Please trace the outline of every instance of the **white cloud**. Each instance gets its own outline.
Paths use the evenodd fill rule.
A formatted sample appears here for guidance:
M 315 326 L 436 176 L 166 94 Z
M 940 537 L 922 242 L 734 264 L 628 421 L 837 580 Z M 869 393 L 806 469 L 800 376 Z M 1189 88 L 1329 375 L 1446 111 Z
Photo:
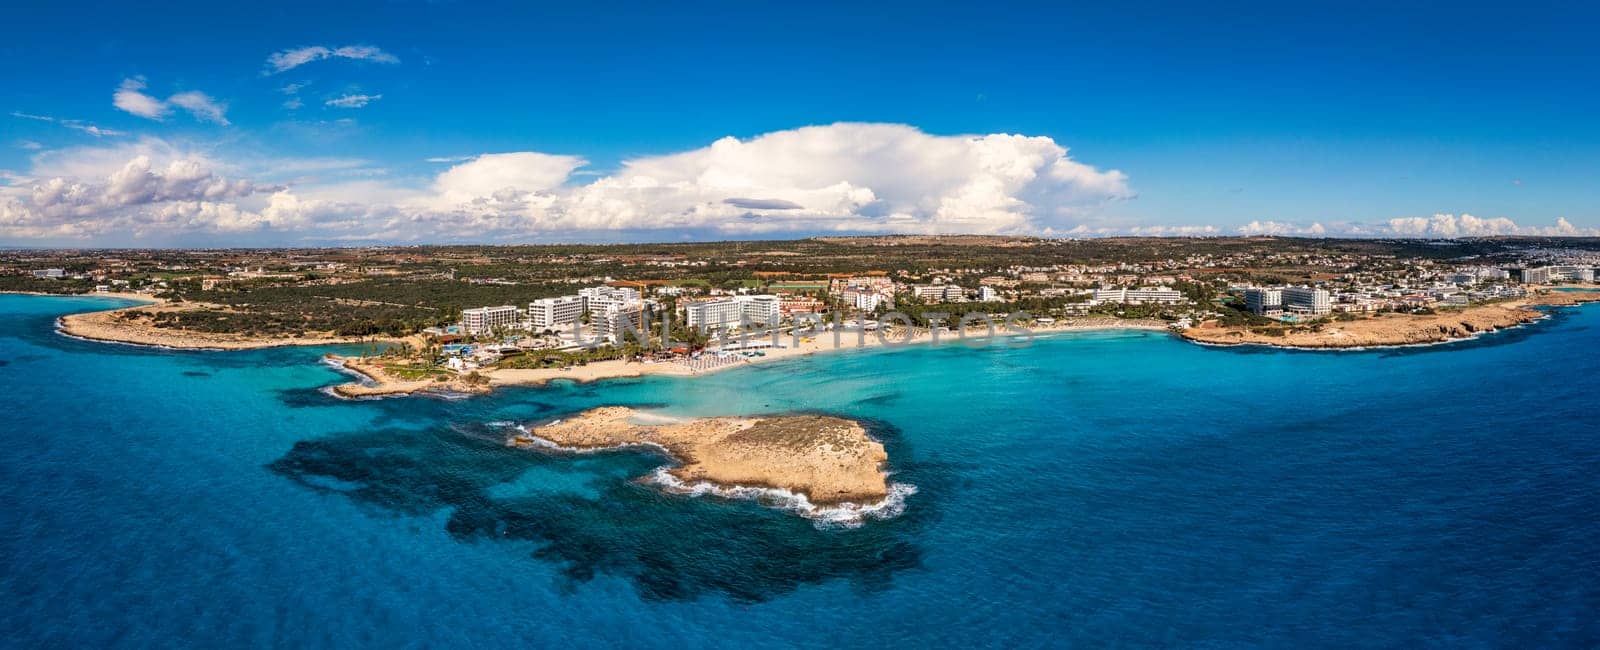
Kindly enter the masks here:
M 303 107 L 303 102 L 300 97 L 295 97 L 288 100 L 283 103 L 284 108 L 291 110 L 297 110 Z
M 444 204 L 467 203 L 510 193 L 517 194 L 552 190 L 564 183 L 572 171 L 588 163 L 580 157 L 525 152 L 486 154 L 450 168 L 437 176 L 432 187 Z
M 36 115 L 14 111 L 10 114 L 15 117 L 51 123 L 82 132 L 97 137 L 119 136 L 126 135 L 125 132 L 109 129 L 105 129 L 74 119 L 57 118 L 49 116 Z
M 1256 220 L 1238 228 L 1237 232 L 1242 235 L 1253 236 L 1265 235 L 1282 236 L 1322 236 L 1327 234 L 1328 230 L 1323 224 L 1316 222 L 1304 226 L 1290 223 L 1267 220 L 1266 221 Z
M 374 101 L 381 99 L 383 95 L 348 94 L 343 96 L 325 101 L 325 105 L 340 108 L 360 108 L 365 106 Z
M 1235 230 L 1242 235 L 1372 237 L 1443 238 L 1511 236 L 1600 236 L 1600 229 L 1576 227 L 1564 218 L 1559 218 L 1553 226 L 1523 226 L 1506 217 L 1482 218 L 1469 214 L 1454 215 L 1441 213 L 1428 217 L 1406 217 L 1394 218 L 1378 223 L 1337 222 L 1326 225 L 1319 222 L 1306 225 L 1279 221 L 1253 221 Z
M 296 82 L 287 84 L 280 89 L 280 93 L 292 95 L 297 93 L 302 89 L 309 85 L 309 82 Z
M 191 113 L 196 119 L 226 126 L 231 123 L 225 118 L 226 105 L 218 102 L 204 93 L 196 91 L 190 91 L 175 94 L 167 100 L 172 104 L 184 109 Z
M 1448 238 L 1465 237 L 1498 236 L 1522 234 L 1522 229 L 1513 221 L 1504 217 L 1484 219 L 1468 214 L 1463 214 L 1458 217 L 1452 214 L 1435 214 L 1432 218 L 1416 217 L 1390 219 L 1387 223 L 1389 232 L 1396 235 L 1407 236 Z
M 108 233 L 271 232 L 290 237 L 358 241 L 531 241 L 551 238 L 616 238 L 619 230 L 644 239 L 694 232 L 700 236 L 845 232 L 1036 234 L 1054 236 L 1216 236 L 1225 231 L 1213 225 L 1158 225 L 1120 223 L 1103 215 L 1105 205 L 1135 196 L 1124 174 L 1079 163 L 1049 137 L 1010 135 L 933 135 L 905 125 L 844 123 L 779 131 L 745 139 L 725 138 L 693 150 L 634 158 L 609 171 L 590 170 L 584 157 L 526 151 L 428 159 L 448 166 L 430 177 L 397 176 L 360 158 L 302 158 L 220 157 L 207 149 L 150 138 L 111 146 L 44 151 L 33 156 L 32 167 L 0 187 L 0 238 L 107 237 Z M 1229 233 L 1295 236 L 1390 236 L 1431 237 L 1596 234 L 1562 219 L 1548 227 L 1521 227 L 1509 219 L 1440 214 L 1377 223 L 1256 221 L 1228 229 Z
M 339 169 L 333 177 L 315 171 L 266 201 L 262 182 L 221 180 L 224 165 L 198 153 L 152 139 L 130 147 L 78 150 L 38 159 L 29 175 L 36 192 L 11 196 L 11 222 L 0 229 L 18 237 L 24 221 L 31 228 L 77 220 L 81 237 L 110 230 L 206 227 L 222 232 L 254 227 L 295 230 L 308 236 L 405 239 L 535 239 L 542 233 L 690 230 L 712 233 L 908 232 L 1042 233 L 1063 231 L 1102 204 L 1134 196 L 1124 175 L 1078 163 L 1050 138 L 1003 134 L 940 136 L 902 125 L 844 123 L 769 133 L 749 139 L 724 138 L 700 149 L 628 160 L 616 171 L 582 183 L 586 161 L 578 156 L 528 152 L 486 154 L 457 162 L 428 181 L 376 178 Z M 292 162 L 242 166 L 283 177 Z M 1215 228 L 1187 226 L 1164 231 L 1174 234 L 1213 234 Z
M 217 173 L 217 164 L 202 154 L 179 151 L 162 141 L 148 140 L 132 145 L 105 149 L 85 148 L 56 151 L 36 157 L 33 171 L 23 184 L 0 189 L 0 235 L 15 237 L 85 237 L 120 231 L 143 233 L 152 228 L 172 230 L 197 226 L 197 219 L 207 216 L 230 220 L 217 222 L 216 227 L 236 223 L 243 210 L 234 202 L 280 188 L 242 179 L 228 178 Z M 200 209 L 176 204 L 212 205 Z
M 1134 226 L 1126 229 L 1125 234 L 1136 236 L 1161 237 L 1194 237 L 1217 236 L 1221 234 L 1221 230 L 1214 225 L 1184 225 L 1178 226 L 1156 225 L 1154 226 Z
M 16 146 L 21 149 L 34 151 L 42 149 L 43 145 L 37 142 L 29 140 L 24 140 L 17 142 Z
M 1098 170 L 1068 158 L 1066 149 L 1048 138 L 1004 134 L 948 136 L 931 135 L 906 125 L 841 123 L 768 133 L 748 140 L 725 137 L 706 147 L 682 153 L 628 160 L 620 171 L 571 190 L 546 207 L 525 211 L 532 227 L 542 229 L 709 228 L 730 232 L 775 232 L 801 230 L 908 232 L 1026 232 L 1057 224 L 1107 202 L 1134 196 L 1121 172 Z M 783 209 L 750 209 L 727 201 L 751 197 L 782 202 Z
M 125 79 L 114 93 L 113 104 L 116 108 L 137 116 L 159 121 L 164 120 L 174 106 L 185 110 L 198 120 L 226 126 L 230 124 L 225 115 L 227 106 L 203 92 L 189 91 L 177 93 L 163 100 L 145 93 L 147 85 L 142 77 Z
M 398 58 L 374 46 L 360 45 L 338 47 L 312 46 L 282 50 L 269 56 L 268 60 L 269 74 L 281 73 L 311 62 L 332 58 L 342 58 L 392 64 L 400 63 Z
M 141 78 L 130 78 L 124 80 L 114 93 L 113 104 L 118 109 L 147 119 L 162 120 L 170 110 L 169 106 L 164 102 L 143 92 L 146 87 L 145 81 Z

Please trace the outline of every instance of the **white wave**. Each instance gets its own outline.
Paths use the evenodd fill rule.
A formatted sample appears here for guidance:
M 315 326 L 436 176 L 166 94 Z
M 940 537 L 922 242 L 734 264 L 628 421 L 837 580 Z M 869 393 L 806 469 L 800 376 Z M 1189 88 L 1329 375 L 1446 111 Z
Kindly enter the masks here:
M 876 503 L 860 504 L 848 502 L 827 506 L 814 505 L 806 495 L 777 488 L 742 486 L 725 486 L 706 481 L 686 482 L 672 475 L 669 467 L 659 467 L 645 479 L 668 492 L 696 497 L 710 495 L 726 498 L 754 500 L 761 505 L 789 511 L 815 521 L 818 528 L 840 527 L 853 528 L 862 526 L 867 519 L 891 519 L 905 512 L 905 498 L 917 492 L 916 486 L 906 483 L 890 482 L 885 499 Z
M 376 382 L 369 376 L 348 367 L 346 361 L 342 359 L 336 359 L 324 356 L 318 362 L 327 366 L 341 373 L 355 378 L 359 384 L 366 386 L 375 386 Z
M 547 451 L 574 454 L 589 454 L 634 449 L 648 449 L 670 456 L 670 452 L 662 445 L 652 442 L 621 443 L 613 445 L 597 447 L 578 447 L 564 446 L 548 439 L 532 433 L 531 429 L 524 425 L 516 425 L 511 427 L 521 432 L 507 440 L 507 444 L 526 443 Z
M 671 475 L 671 465 L 657 468 L 641 480 L 655 485 L 666 492 L 694 497 L 710 495 L 724 498 L 753 500 L 762 505 L 788 511 L 813 520 L 818 528 L 856 528 L 864 524 L 867 519 L 891 519 L 905 512 L 905 498 L 917 492 L 916 486 L 908 483 L 890 482 L 885 499 L 875 503 L 859 504 L 848 502 L 826 506 L 815 505 L 803 494 L 777 488 L 744 486 L 725 486 L 706 481 L 685 482 Z M 520 433 L 507 440 L 507 444 L 526 443 L 547 451 L 575 454 L 587 454 L 632 449 L 651 449 L 671 457 L 670 451 L 660 444 L 649 442 L 624 443 L 610 446 L 584 448 L 563 446 L 535 434 L 526 425 L 514 425 Z

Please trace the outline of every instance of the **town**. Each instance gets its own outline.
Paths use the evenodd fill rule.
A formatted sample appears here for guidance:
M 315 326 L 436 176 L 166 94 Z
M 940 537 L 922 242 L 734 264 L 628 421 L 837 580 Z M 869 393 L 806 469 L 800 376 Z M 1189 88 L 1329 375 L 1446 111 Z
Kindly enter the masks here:
M 344 249 L 146 251 L 10 251 L 0 254 L 0 288 L 17 291 L 148 296 L 165 304 L 121 314 L 122 324 L 207 341 L 216 336 L 275 341 L 386 340 L 406 342 L 386 349 L 431 373 L 465 375 L 487 368 L 567 367 L 607 359 L 679 363 L 698 370 L 728 365 L 836 328 L 848 331 L 892 331 L 896 337 L 950 331 L 1027 314 L 1028 326 L 1045 328 L 1083 323 L 1151 322 L 1176 331 L 1210 327 L 1244 328 L 1259 333 L 1289 332 L 1381 314 L 1425 314 L 1523 298 L 1531 287 L 1593 284 L 1600 244 L 1587 240 L 1366 241 L 1247 238 L 1067 240 L 960 236 L 905 236 L 672 245 L 478 247 L 383 247 Z

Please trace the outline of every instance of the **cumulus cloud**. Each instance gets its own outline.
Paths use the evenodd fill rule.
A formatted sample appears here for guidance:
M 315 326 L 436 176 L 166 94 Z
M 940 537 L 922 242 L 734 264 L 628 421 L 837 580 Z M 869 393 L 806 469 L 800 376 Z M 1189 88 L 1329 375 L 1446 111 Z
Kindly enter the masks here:
M 1239 234 L 1250 236 L 1270 235 L 1277 236 L 1322 236 L 1328 234 L 1328 229 L 1318 221 L 1307 225 L 1300 225 L 1269 220 L 1255 220 L 1236 229 Z
M 1072 160 L 1066 148 L 1046 137 L 1004 134 L 935 136 L 905 125 L 845 123 L 780 131 L 746 139 L 724 138 L 694 150 L 630 159 L 613 170 L 590 170 L 584 157 L 524 151 L 428 159 L 449 166 L 430 178 L 391 177 L 360 159 L 282 159 L 224 162 L 201 150 L 152 139 L 106 147 L 84 147 L 33 154 L 32 168 L 0 184 L 0 236 L 14 240 L 42 238 L 103 238 L 114 234 L 283 232 L 309 238 L 351 241 L 531 241 L 553 236 L 581 240 L 588 233 L 677 231 L 714 235 L 856 232 L 1035 234 L 1055 236 L 1214 236 L 1224 232 L 1212 225 L 1131 225 L 1108 222 L 1099 208 L 1134 196 L 1125 175 Z M 1520 226 L 1509 219 L 1441 214 L 1430 217 L 1403 217 L 1377 223 L 1253 221 L 1228 232 L 1263 235 L 1453 237 L 1501 235 L 1600 235 L 1561 218 L 1552 226 Z
M 310 46 L 283 50 L 269 56 L 267 63 L 270 74 L 281 73 L 311 62 L 333 58 L 341 58 L 391 64 L 400 63 L 398 58 L 374 46 L 362 45 L 351 45 L 342 47 Z
M 360 108 L 365 106 L 374 101 L 381 99 L 383 95 L 348 94 L 343 96 L 325 101 L 325 105 L 338 108 Z
M 280 188 L 247 180 L 224 177 L 216 172 L 214 162 L 199 154 L 179 154 L 163 143 L 152 141 L 113 150 L 65 151 L 59 155 L 36 159 L 34 173 L 24 184 L 7 187 L 0 194 L 0 233 L 20 237 L 69 236 L 74 237 L 91 236 L 119 230 L 139 232 L 152 227 L 196 227 L 201 217 L 229 218 L 228 224 L 237 223 L 242 210 L 233 202 Z M 107 172 L 107 162 L 117 156 L 116 152 L 133 155 Z M 38 174 L 52 171 L 68 172 L 62 175 Z
M 205 93 L 197 91 L 180 92 L 162 100 L 146 93 L 147 84 L 143 78 L 130 78 L 124 80 L 113 95 L 113 105 L 120 110 L 137 116 L 159 121 L 164 120 L 175 105 L 191 114 L 195 119 L 225 126 L 231 123 L 225 118 L 226 104 L 219 102 Z
M 250 227 L 297 230 L 321 236 L 409 239 L 537 239 L 541 234 L 616 231 L 688 231 L 729 234 L 840 232 L 918 232 L 1039 233 L 1064 232 L 1097 207 L 1134 196 L 1123 173 L 1092 167 L 1068 157 L 1067 149 L 1047 137 L 1004 134 L 936 136 L 905 125 L 844 123 L 774 132 L 747 139 L 724 138 L 696 150 L 630 159 L 608 173 L 582 169 L 588 162 L 580 156 L 527 152 L 485 154 L 457 161 L 427 182 L 310 178 L 287 190 L 256 182 L 224 179 L 213 160 L 145 142 L 150 151 L 88 150 L 37 160 L 29 180 L 37 191 L 10 197 L 8 230 L 77 220 L 82 235 L 137 223 L 141 229 L 208 227 L 217 231 Z M 1211 234 L 1215 229 L 1189 226 L 1166 230 L 1173 234 Z M 280 170 L 294 166 L 282 161 L 269 167 Z
M 1428 217 L 1398 217 L 1375 223 L 1343 222 L 1302 224 L 1267 220 L 1253 221 L 1235 229 L 1238 234 L 1250 236 L 1260 235 L 1285 236 L 1393 237 L 1439 239 L 1469 237 L 1518 236 L 1600 236 L 1600 229 L 1576 227 L 1564 218 L 1558 218 L 1554 226 L 1523 226 L 1506 217 L 1482 218 L 1469 214 L 1458 215 L 1441 213 Z
M 547 207 L 525 212 L 534 228 L 583 229 L 632 228 L 714 228 L 732 232 L 774 232 L 804 230 L 903 232 L 1023 232 L 1049 226 L 1109 202 L 1134 196 L 1121 171 L 1102 171 L 1068 158 L 1066 149 L 1049 138 L 1005 134 L 936 136 L 905 125 L 842 123 L 769 133 L 746 140 L 727 137 L 698 150 L 627 160 L 620 171 L 573 189 Z M 728 200 L 753 197 L 781 202 L 782 208 L 742 206 Z
M 1435 214 L 1431 218 L 1419 217 L 1396 218 L 1388 220 L 1388 231 L 1394 234 L 1405 236 L 1432 237 L 1446 238 L 1513 235 L 1519 234 L 1522 229 L 1512 220 L 1503 217 L 1483 219 L 1469 214 L 1463 214 L 1458 217 L 1452 214 Z

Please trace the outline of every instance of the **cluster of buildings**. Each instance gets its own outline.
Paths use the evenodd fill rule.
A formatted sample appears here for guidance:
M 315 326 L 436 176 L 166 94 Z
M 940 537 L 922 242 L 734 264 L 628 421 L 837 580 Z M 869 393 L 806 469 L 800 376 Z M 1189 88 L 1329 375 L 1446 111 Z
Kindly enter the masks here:
M 652 308 L 637 289 L 626 287 L 598 286 L 580 290 L 576 295 L 537 299 L 529 303 L 525 310 L 512 305 L 485 307 L 463 310 L 461 328 L 468 335 L 481 336 L 508 330 L 551 331 L 580 325 L 586 313 L 598 337 L 616 343 L 627 329 L 642 329 L 644 314 Z
M 839 299 L 843 304 L 865 312 L 874 312 L 880 309 L 894 309 L 896 286 L 894 281 L 886 275 L 863 275 L 831 278 L 829 285 L 829 293 Z
M 1595 279 L 1596 272 L 1594 267 L 1569 265 L 1549 266 L 1509 269 L 1508 271 L 1512 279 L 1524 284 L 1549 284 L 1555 282 L 1577 282 L 1592 283 Z
M 1094 290 L 1092 304 L 1134 304 L 1138 305 L 1147 304 L 1175 305 L 1185 301 L 1184 295 L 1178 290 L 1164 286 L 1147 286 L 1135 288 L 1105 288 Z
M 1281 315 L 1285 313 L 1300 315 L 1324 315 L 1333 312 L 1333 300 L 1332 293 L 1323 288 L 1286 286 L 1274 288 L 1250 287 L 1242 291 L 1247 309 L 1256 315 L 1270 316 Z
M 747 323 L 765 326 L 779 324 L 784 313 L 783 305 L 777 295 L 762 294 L 724 296 L 684 302 L 679 305 L 687 326 L 704 330 L 725 329 Z

